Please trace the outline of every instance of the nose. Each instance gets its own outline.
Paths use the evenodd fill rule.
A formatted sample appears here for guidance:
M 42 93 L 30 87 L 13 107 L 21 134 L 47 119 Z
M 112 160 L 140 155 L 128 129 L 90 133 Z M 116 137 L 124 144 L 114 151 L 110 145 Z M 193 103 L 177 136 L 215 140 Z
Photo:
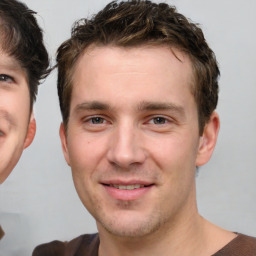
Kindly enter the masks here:
M 132 166 L 132 165 L 141 164 L 145 161 L 146 157 L 145 149 L 143 148 L 141 135 L 139 130 L 128 124 L 124 124 L 123 126 L 117 127 L 113 133 L 109 147 L 107 155 L 108 161 L 118 167 L 126 169 Z

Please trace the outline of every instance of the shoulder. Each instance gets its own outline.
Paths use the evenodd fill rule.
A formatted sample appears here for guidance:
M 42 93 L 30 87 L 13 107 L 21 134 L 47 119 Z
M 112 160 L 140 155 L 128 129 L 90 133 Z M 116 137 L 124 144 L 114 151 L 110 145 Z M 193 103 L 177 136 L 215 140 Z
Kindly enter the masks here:
M 69 242 L 64 242 L 58 241 L 56 240 L 49 243 L 42 244 L 36 247 L 33 252 L 32 256 L 61 256 L 70 255 L 68 256 L 77 255 L 84 255 L 97 256 L 98 249 L 99 243 L 99 239 L 98 234 L 85 234 L 87 235 L 82 235 L 74 239 Z
M 229 243 L 216 253 L 212 256 L 232 256 L 256 256 L 256 238 L 254 237 L 249 236 L 241 234 L 238 234 L 236 238 L 235 238 Z
M 86 234 L 88 235 L 83 235 L 70 241 L 67 245 L 68 256 L 69 255 L 74 255 L 75 252 L 77 256 L 78 255 L 80 255 L 87 256 L 85 255 L 95 256 L 93 255 L 97 256 L 98 254 L 99 241 L 99 237 L 98 234 L 89 234 L 91 235 Z

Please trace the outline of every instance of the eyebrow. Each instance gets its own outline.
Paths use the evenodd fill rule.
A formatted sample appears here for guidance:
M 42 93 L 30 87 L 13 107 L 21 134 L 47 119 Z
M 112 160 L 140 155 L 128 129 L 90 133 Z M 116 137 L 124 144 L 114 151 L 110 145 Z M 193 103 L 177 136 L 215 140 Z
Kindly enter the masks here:
M 144 101 L 139 104 L 138 109 L 139 111 L 150 110 L 171 110 L 179 112 L 184 113 L 184 108 L 181 106 L 177 105 L 173 103 L 157 102 L 148 102 Z
M 183 107 L 175 104 L 174 103 L 152 102 L 143 101 L 136 107 L 137 111 L 141 111 L 139 112 L 146 111 L 152 111 L 163 110 L 167 110 L 179 113 L 179 114 L 184 116 L 185 115 L 185 111 Z M 77 112 L 79 112 L 85 110 L 106 110 L 115 109 L 109 106 L 111 105 L 102 102 L 96 101 L 92 101 L 90 102 L 84 102 L 76 106 L 74 111 Z
M 109 110 L 110 108 L 111 107 L 107 104 L 97 101 L 93 101 L 89 102 L 84 102 L 80 104 L 79 104 L 76 106 L 74 111 L 77 112 L 79 112 L 85 110 Z

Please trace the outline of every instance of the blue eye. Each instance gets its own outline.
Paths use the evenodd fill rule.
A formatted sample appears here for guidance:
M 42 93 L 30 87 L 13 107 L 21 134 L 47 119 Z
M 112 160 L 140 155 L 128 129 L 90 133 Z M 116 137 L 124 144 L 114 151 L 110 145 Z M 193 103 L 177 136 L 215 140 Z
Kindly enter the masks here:
M 0 74 L 0 83 L 1 81 L 4 82 L 13 82 L 14 79 L 11 77 L 5 74 Z

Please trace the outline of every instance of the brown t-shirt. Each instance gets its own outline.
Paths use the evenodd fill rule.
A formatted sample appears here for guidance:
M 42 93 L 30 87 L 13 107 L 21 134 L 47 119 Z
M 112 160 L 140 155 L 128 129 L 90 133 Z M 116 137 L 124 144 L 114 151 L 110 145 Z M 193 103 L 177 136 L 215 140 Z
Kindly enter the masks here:
M 77 238 L 76 238 L 69 242 L 64 243 L 59 241 L 54 241 L 50 243 L 37 246 L 35 249 L 32 256 L 93 256 L 98 256 L 99 238 L 98 234 L 94 234 L 92 235 L 83 235 Z M 256 256 L 256 238 L 255 238 L 240 234 L 225 246 L 213 255 L 211 256 Z

